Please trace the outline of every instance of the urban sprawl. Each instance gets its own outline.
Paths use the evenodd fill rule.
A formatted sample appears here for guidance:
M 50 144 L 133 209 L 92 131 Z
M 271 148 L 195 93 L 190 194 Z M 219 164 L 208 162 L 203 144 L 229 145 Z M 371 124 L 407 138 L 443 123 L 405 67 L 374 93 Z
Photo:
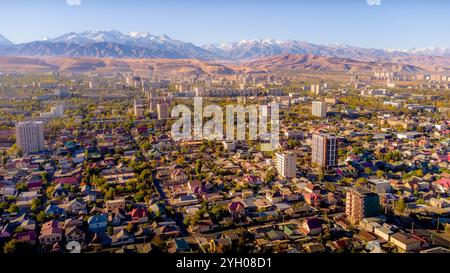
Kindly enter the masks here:
M 232 75 L 193 73 L 109 73 L 0 73 L 0 252 L 46 252 L 171 253 L 394 253 L 398 252 L 449 253 L 450 243 L 450 75 L 377 72 L 363 74 L 343 73 L 337 77 L 300 73 L 295 74 L 270 72 L 238 73 Z M 193 109 L 194 97 L 201 97 L 204 105 L 264 105 L 269 116 L 272 104 L 279 105 L 279 142 L 274 151 L 261 150 L 262 140 L 174 140 L 170 128 L 179 117 L 172 117 L 170 109 L 182 103 Z

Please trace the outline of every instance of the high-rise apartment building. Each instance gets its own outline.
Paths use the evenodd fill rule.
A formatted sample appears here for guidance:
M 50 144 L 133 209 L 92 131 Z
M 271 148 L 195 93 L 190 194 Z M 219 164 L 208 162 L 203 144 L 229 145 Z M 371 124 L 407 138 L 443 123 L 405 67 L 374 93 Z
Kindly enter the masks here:
M 379 213 L 379 202 L 380 202 L 378 194 L 367 189 L 362 187 L 356 188 L 350 188 L 346 193 L 346 204 L 345 211 L 348 221 L 353 224 L 357 224 L 364 218 L 377 216 Z
M 290 152 L 285 152 L 287 153 L 276 153 L 275 164 L 277 170 L 279 175 L 284 178 L 290 179 L 291 178 L 295 178 L 297 169 L 296 166 L 296 156 L 294 153 Z
M 158 119 L 160 120 L 164 119 L 168 119 L 169 117 L 169 104 L 165 103 L 160 103 L 162 104 L 157 104 L 157 111 Z
M 317 101 L 313 101 L 312 104 L 312 115 L 317 117 L 324 118 L 327 116 L 328 104 L 325 102 Z
M 144 118 L 144 109 L 142 103 L 141 104 L 138 100 L 134 100 L 134 115 L 139 119 Z
M 322 95 L 322 88 L 320 84 L 315 84 L 311 85 L 311 93 L 314 95 L 318 96 Z
M 312 162 L 315 163 L 321 167 L 332 167 L 338 165 L 338 141 L 337 137 L 324 134 L 315 134 L 312 138 Z
M 43 150 L 44 148 L 44 135 L 43 122 L 39 121 L 31 121 L 27 122 L 19 122 L 16 126 L 16 139 L 17 147 L 21 149 L 26 154 Z

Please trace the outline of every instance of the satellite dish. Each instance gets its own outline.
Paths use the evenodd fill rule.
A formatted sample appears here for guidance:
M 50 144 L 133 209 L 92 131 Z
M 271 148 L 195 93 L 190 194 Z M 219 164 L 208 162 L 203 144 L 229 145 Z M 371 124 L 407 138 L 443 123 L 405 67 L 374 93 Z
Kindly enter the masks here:
M 75 241 L 71 241 L 66 245 L 66 249 L 71 253 L 81 253 L 81 246 L 79 242 Z
M 377 241 L 372 241 L 370 242 L 366 245 L 366 248 L 371 251 L 381 250 L 381 246 L 379 242 Z

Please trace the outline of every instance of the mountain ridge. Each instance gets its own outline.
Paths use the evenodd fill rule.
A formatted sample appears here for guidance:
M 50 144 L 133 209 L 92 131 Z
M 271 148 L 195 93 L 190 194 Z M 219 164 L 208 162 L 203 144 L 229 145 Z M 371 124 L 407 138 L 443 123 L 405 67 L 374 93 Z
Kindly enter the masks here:
M 130 58 L 125 59 L 111 58 L 81 57 L 0 57 L 0 71 L 5 72 L 19 71 L 32 72 L 63 72 L 74 73 L 91 72 L 102 73 L 125 72 L 139 72 L 148 73 L 148 71 L 167 73 L 178 73 L 195 74 L 210 73 L 226 75 L 231 75 L 242 72 L 252 73 L 257 72 L 272 72 L 279 71 L 300 72 L 351 73 L 370 73 L 374 71 L 388 71 L 410 73 L 425 73 L 429 68 L 420 66 L 421 57 L 417 60 L 413 59 L 406 61 L 402 60 L 381 62 L 363 61 L 334 57 L 327 57 L 308 54 L 284 54 L 256 59 L 236 64 L 217 61 L 210 61 L 191 59 L 182 59 Z M 435 57 L 438 59 L 430 61 L 441 62 L 440 57 Z M 450 65 L 450 58 L 444 59 Z
M 234 61 L 247 60 L 284 54 L 311 54 L 328 57 L 350 58 L 360 60 L 379 60 L 417 55 L 450 56 L 450 48 L 438 47 L 404 50 L 365 48 L 344 44 L 335 44 L 321 45 L 299 40 L 279 40 L 271 38 L 261 39 L 242 40 L 237 42 L 224 43 L 220 44 L 214 43 L 198 46 L 192 43 L 173 39 L 166 35 L 157 36 L 146 32 L 135 32 L 123 33 L 116 30 L 107 31 L 101 30 L 99 31 L 69 32 L 53 38 L 47 38 L 43 40 L 18 44 L 14 44 L 0 35 L 0 56 L 7 56 L 66 56 L 75 57 L 80 56 L 80 52 L 86 52 L 85 57 L 95 57 L 136 58 L 140 57 L 169 58 L 194 58 L 208 60 L 229 60 Z M 110 49 L 117 46 L 117 53 Z
M 13 44 L 12 42 L 0 34 L 0 46 L 8 46 Z
M 375 65 L 370 62 L 382 64 L 388 69 L 407 72 L 428 71 L 450 72 L 450 49 L 433 47 L 424 49 L 404 50 L 363 48 L 344 44 L 336 44 L 320 45 L 298 40 L 257 39 L 243 40 L 236 42 L 198 46 L 191 43 L 173 39 L 166 35 L 155 36 L 147 32 L 134 32 L 124 33 L 114 30 L 109 31 L 86 31 L 78 33 L 72 32 L 66 33 L 54 38 L 47 38 L 43 40 L 26 43 L 14 44 L 6 39 L 2 40 L 0 35 L 0 56 L 9 57 L 24 57 L 99 58 L 132 59 L 194 59 L 198 60 L 240 64 L 253 63 L 255 66 L 282 69 L 281 64 L 294 69 L 323 71 L 332 70 L 359 70 L 363 71 L 374 69 Z M 285 60 L 286 55 L 297 55 L 296 59 L 292 57 Z M 262 58 L 267 58 L 265 64 L 257 61 Z M 324 58 L 313 58 L 312 55 Z M 337 58 L 339 59 L 323 59 L 325 58 Z

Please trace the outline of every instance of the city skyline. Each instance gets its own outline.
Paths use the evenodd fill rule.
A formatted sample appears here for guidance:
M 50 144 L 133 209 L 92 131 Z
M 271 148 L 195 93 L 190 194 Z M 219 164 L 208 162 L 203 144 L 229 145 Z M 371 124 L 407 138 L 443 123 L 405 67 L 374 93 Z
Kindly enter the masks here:
M 317 44 L 346 44 L 368 48 L 401 49 L 440 47 L 450 47 L 450 38 L 440 34 L 450 24 L 450 20 L 445 15 L 445 6 L 450 5 L 441 1 L 375 1 L 371 0 L 339 1 L 285 1 L 281 4 L 270 1 L 208 1 L 182 1 L 174 0 L 161 2 L 136 0 L 112 5 L 103 0 L 67 1 L 63 0 L 55 1 L 32 1 L 24 0 L 11 3 L 2 3 L 0 14 L 0 34 L 15 43 L 24 43 L 49 37 L 53 38 L 68 32 L 82 32 L 86 30 L 117 30 L 125 33 L 132 32 L 148 32 L 155 35 L 166 35 L 179 40 L 192 42 L 197 45 L 204 45 L 210 43 L 225 43 L 253 39 L 302 40 Z

